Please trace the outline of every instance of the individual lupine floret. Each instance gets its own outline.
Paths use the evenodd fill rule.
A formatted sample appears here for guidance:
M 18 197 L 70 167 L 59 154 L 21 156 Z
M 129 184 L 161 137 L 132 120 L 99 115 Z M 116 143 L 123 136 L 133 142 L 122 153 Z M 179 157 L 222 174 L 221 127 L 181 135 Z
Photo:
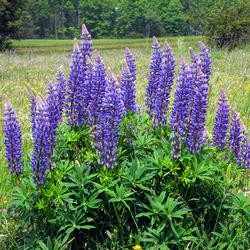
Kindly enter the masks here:
M 152 119 L 153 115 L 153 107 L 155 100 L 156 97 L 155 96 L 156 90 L 158 86 L 160 79 L 161 68 L 162 56 L 162 52 L 160 48 L 160 45 L 156 38 L 157 37 L 153 37 L 152 47 L 153 51 L 153 54 L 151 58 L 150 70 L 150 74 L 148 78 L 148 85 L 146 91 L 146 104 L 147 112 Z
M 82 29 L 81 40 L 82 38 L 81 47 L 81 53 L 84 59 L 87 55 L 90 59 L 92 55 L 92 42 L 90 33 L 89 33 L 85 24 L 82 25 Z
M 14 110 L 13 109 L 9 100 L 8 99 L 5 105 L 4 120 L 4 140 L 6 151 L 6 159 L 8 163 L 8 164 L 7 168 L 11 171 L 10 172 L 14 174 L 18 174 L 22 172 L 23 170 L 23 165 L 21 164 L 22 148 L 22 142 L 21 131 L 19 123 Z
M 209 82 L 211 73 L 211 59 L 210 55 L 209 51 L 210 52 L 209 48 L 207 48 L 203 41 L 201 41 L 199 42 L 200 52 L 201 50 L 200 55 L 201 63 L 202 67 L 202 71 L 205 75 L 208 82 Z
M 46 172 L 50 165 L 50 156 L 51 150 L 50 137 L 51 129 L 49 119 L 48 109 L 46 103 L 41 98 L 37 97 L 36 100 L 36 109 L 35 128 L 33 137 L 34 139 L 34 145 L 31 162 L 32 172 L 34 173 L 33 178 L 36 185 L 43 185 L 46 180 Z
M 136 79 L 136 64 L 135 59 L 133 54 L 128 47 L 127 49 L 126 47 L 125 52 L 124 58 L 127 63 L 127 64 L 129 68 L 129 70 L 133 78 L 133 81 L 137 80 Z
M 161 66 L 160 79 L 158 85 L 156 89 L 155 98 L 153 106 L 153 108 L 154 126 L 157 127 L 161 126 L 165 126 L 167 121 L 167 114 L 169 103 L 170 94 L 171 92 L 174 81 L 175 60 L 174 55 L 168 43 L 166 42 L 165 41 L 164 46 L 162 61 Z
M 198 153 L 203 145 L 204 145 L 204 140 L 203 135 L 205 127 L 206 115 L 207 111 L 208 95 L 208 84 L 205 77 L 200 68 L 199 67 L 197 74 L 197 86 L 192 93 L 194 95 L 191 115 L 190 120 L 188 126 L 187 136 L 186 143 L 189 151 L 193 153 Z
M 121 88 L 123 97 L 124 105 L 126 112 L 133 111 L 131 112 L 135 112 L 137 111 L 136 100 L 136 91 L 134 83 L 133 77 L 129 69 L 129 67 L 126 61 L 125 62 L 124 64 L 123 64 L 121 80 Z
M 95 146 L 96 146 L 99 157 L 99 164 L 104 165 L 109 168 L 112 168 L 116 166 L 118 139 L 119 137 L 120 124 L 124 115 L 125 111 L 124 104 L 122 99 L 122 95 L 120 87 L 112 73 L 109 73 L 108 78 L 108 82 L 106 88 L 102 106 L 101 115 L 98 121 L 96 128 L 96 133 L 95 138 L 96 142 Z
M 232 116 L 232 117 L 230 125 L 230 134 L 228 140 L 229 147 L 231 150 L 234 156 L 235 157 L 237 158 L 239 154 L 240 149 L 240 145 L 242 136 L 241 129 L 240 117 L 238 113 L 234 110 L 233 109 Z
M 218 104 L 219 104 L 218 107 L 214 125 L 212 142 L 213 146 L 217 146 L 221 148 L 223 148 L 226 144 L 226 138 L 229 125 L 230 107 L 225 93 L 224 90 L 221 90 L 220 96 Z
M 190 70 L 189 66 L 185 63 L 183 59 L 180 62 L 180 71 L 178 79 L 178 83 L 176 88 L 174 101 L 170 119 L 170 126 L 172 133 L 171 139 L 172 143 L 172 158 L 176 158 L 180 156 L 180 152 L 182 140 L 186 132 L 187 120 L 189 112 L 188 111 L 190 95 L 191 87 L 191 77 Z
M 97 124 L 99 115 L 102 107 L 102 101 L 105 93 L 105 89 L 107 84 L 106 75 L 106 70 L 105 65 L 98 51 L 95 51 L 95 61 L 93 70 L 92 81 L 90 96 L 89 107 L 89 111 L 91 123 L 95 126 Z
M 69 124 L 74 127 L 78 125 L 78 119 L 80 106 L 80 102 L 79 98 L 77 98 L 79 87 L 79 80 L 78 80 L 80 68 L 79 59 L 80 61 L 80 52 L 77 40 L 75 37 L 74 41 L 74 45 L 73 49 L 72 58 L 68 80 L 68 88 L 66 102 L 66 115 L 68 124 Z
M 31 88 L 29 88 L 30 104 L 30 109 L 31 123 L 32 135 L 34 134 L 35 124 L 36 107 L 36 97 L 34 93 Z

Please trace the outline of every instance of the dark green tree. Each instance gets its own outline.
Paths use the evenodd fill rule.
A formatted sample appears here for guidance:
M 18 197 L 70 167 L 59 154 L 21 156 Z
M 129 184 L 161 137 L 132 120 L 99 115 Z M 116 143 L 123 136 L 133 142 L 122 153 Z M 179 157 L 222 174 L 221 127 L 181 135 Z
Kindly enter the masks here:
M 27 1 L 23 0 L 0 0 L 0 50 L 4 50 L 8 48 L 11 44 L 9 40 L 10 38 L 14 38 L 16 39 L 21 37 L 21 35 L 19 31 L 22 24 L 22 12 L 25 7 Z

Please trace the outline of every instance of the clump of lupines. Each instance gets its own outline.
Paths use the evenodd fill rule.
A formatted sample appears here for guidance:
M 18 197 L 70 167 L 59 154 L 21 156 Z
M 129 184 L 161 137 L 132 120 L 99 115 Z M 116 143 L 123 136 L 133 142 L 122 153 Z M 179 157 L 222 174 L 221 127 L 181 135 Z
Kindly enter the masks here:
M 226 145 L 226 138 L 229 125 L 230 107 L 225 93 L 224 90 L 221 90 L 220 97 L 219 99 L 217 112 L 214 125 L 212 143 L 213 145 L 222 148 Z
M 193 104 L 191 108 L 192 109 L 190 114 L 191 114 L 188 126 L 187 136 L 186 143 L 189 151 L 193 153 L 198 153 L 203 145 L 204 145 L 204 140 L 203 135 L 205 127 L 206 115 L 207 111 L 208 95 L 208 83 L 205 76 L 201 70 L 202 69 L 198 68 L 197 75 L 196 84 L 197 84 L 193 91 L 192 90 L 193 97 Z
M 156 38 L 157 37 L 153 37 L 152 47 L 153 51 L 153 54 L 151 58 L 150 70 L 150 74 L 148 78 L 148 85 L 146 91 L 146 104 L 147 112 L 152 119 L 153 116 L 153 104 L 154 106 L 156 96 L 155 96 L 158 86 L 160 79 L 161 72 L 162 52 L 160 48 L 160 45 Z
M 229 147 L 231 150 L 234 156 L 237 158 L 239 154 L 240 149 L 240 145 L 242 136 L 241 129 L 240 117 L 238 113 L 234 110 L 233 109 L 232 116 L 230 127 L 230 134 L 228 140 Z
M 136 100 L 136 92 L 134 83 L 134 79 L 129 69 L 129 67 L 126 61 L 125 61 L 122 68 L 121 85 L 121 87 L 123 98 L 125 110 L 128 112 L 129 111 L 135 112 L 137 111 Z
M 208 82 L 210 80 L 211 70 L 211 61 L 210 52 L 209 48 L 207 48 L 203 41 L 201 41 L 199 42 L 200 52 L 200 57 L 202 69 L 202 71 L 205 75 Z
M 135 59 L 133 54 L 128 47 L 127 49 L 126 47 L 125 52 L 124 58 L 127 63 L 127 64 L 129 68 L 129 70 L 133 78 L 133 81 L 137 80 L 136 79 L 136 64 Z
M 118 141 L 120 125 L 125 112 L 121 89 L 120 86 L 111 71 L 108 76 L 108 80 L 103 101 L 101 113 L 98 123 L 96 127 L 96 133 L 95 138 L 96 142 L 95 146 L 96 146 L 99 157 L 99 164 L 104 165 L 109 168 L 116 166 L 117 152 Z
M 33 177 L 34 181 L 37 185 L 43 185 L 46 180 L 46 172 L 50 165 L 50 161 L 51 145 L 50 140 L 51 134 L 51 130 L 49 116 L 48 108 L 46 102 L 41 99 L 42 98 L 36 97 L 36 106 L 35 127 L 33 136 L 34 140 L 34 145 L 31 162 L 32 172 L 34 173 Z
M 96 126 L 100 112 L 102 108 L 102 101 L 105 93 L 105 89 L 107 84 L 106 75 L 106 70 L 105 65 L 98 51 L 95 51 L 95 61 L 93 69 L 92 81 L 90 93 L 89 108 L 90 119 L 92 124 Z
M 74 45 L 73 49 L 72 58 L 68 80 L 68 87 L 66 101 L 66 115 L 68 124 L 69 124 L 74 127 L 78 125 L 78 117 L 79 113 L 80 101 L 78 97 L 80 89 L 78 80 L 80 69 L 79 61 L 80 57 L 80 52 L 77 40 L 75 37 L 74 41 Z
M 4 120 L 4 140 L 6 151 L 6 159 L 8 163 L 8 164 L 7 168 L 11 171 L 10 172 L 14 174 L 18 174 L 22 172 L 23 170 L 23 166 L 21 162 L 22 150 L 22 139 L 20 125 L 15 112 L 13 109 L 9 100 L 8 99 L 5 105 Z
M 161 66 L 160 70 L 160 78 L 155 90 L 155 97 L 153 105 L 153 109 L 154 125 L 156 127 L 161 126 L 165 126 L 167 121 L 167 114 L 169 103 L 170 94 L 171 92 L 174 81 L 175 60 L 174 55 L 168 43 L 164 42 L 164 47 Z
M 173 148 L 172 155 L 175 159 L 176 158 L 180 156 L 180 151 L 182 139 L 181 138 L 185 136 L 186 131 L 187 121 L 189 113 L 188 111 L 189 109 L 190 94 L 192 81 L 189 66 L 185 63 L 183 59 L 180 62 L 180 70 L 178 79 L 178 83 L 176 88 L 174 101 L 170 119 L 170 126 L 172 133 L 173 133 L 171 137 L 172 145 Z

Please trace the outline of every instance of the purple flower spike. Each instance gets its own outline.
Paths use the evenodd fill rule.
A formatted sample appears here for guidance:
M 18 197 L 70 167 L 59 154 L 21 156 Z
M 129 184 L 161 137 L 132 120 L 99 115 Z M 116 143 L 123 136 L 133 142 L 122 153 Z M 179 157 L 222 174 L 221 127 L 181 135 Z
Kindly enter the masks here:
M 81 43 L 81 51 L 83 58 L 87 58 L 85 57 L 88 56 L 91 58 L 92 54 L 92 42 L 90 33 L 89 33 L 85 24 L 83 24 L 82 27 L 82 33 L 81 38 L 83 41 Z
M 211 73 L 211 58 L 209 53 L 210 51 L 206 46 L 203 41 L 200 41 L 199 44 L 201 52 L 200 51 L 200 56 L 202 68 L 202 71 L 205 75 L 208 82 L 209 82 Z
M 23 170 L 23 165 L 21 164 L 22 148 L 22 142 L 21 131 L 19 123 L 14 110 L 13 109 L 9 100 L 8 99 L 5 105 L 4 122 L 4 140 L 6 151 L 6 159 L 8 163 L 7 169 L 8 168 L 12 174 L 20 174 Z
M 169 103 L 170 94 L 171 92 L 174 81 L 175 60 L 174 55 L 168 43 L 164 42 L 164 47 L 161 66 L 160 79 L 158 85 L 156 89 L 155 98 L 153 106 L 154 126 L 157 127 L 161 126 L 165 126 L 167 122 L 167 114 Z
M 129 69 L 130 72 L 133 78 L 133 81 L 137 80 L 136 79 L 136 65 L 134 56 L 128 47 L 127 49 L 126 47 L 125 52 L 124 58 L 128 65 Z
M 226 144 L 226 142 L 225 141 L 229 125 L 230 107 L 225 93 L 224 90 L 221 90 L 220 96 L 219 103 L 215 120 L 215 124 L 214 125 L 212 142 L 213 146 L 217 146 L 221 148 L 223 148 Z
M 50 165 L 50 161 L 49 156 L 51 152 L 51 145 L 50 141 L 51 129 L 49 120 L 49 116 L 48 109 L 46 104 L 41 98 L 37 97 L 36 100 L 36 119 L 34 134 L 33 136 L 34 140 L 34 147 L 32 155 L 31 164 L 33 174 L 34 172 L 33 178 L 36 185 L 42 185 L 45 183 L 46 179 L 46 172 Z
M 173 150 L 172 151 L 172 158 L 176 158 L 180 156 L 180 152 L 182 140 L 185 135 L 186 131 L 187 122 L 189 111 L 188 113 L 189 106 L 191 87 L 192 82 L 190 70 L 189 66 L 185 63 L 183 59 L 180 62 L 180 71 L 178 79 L 178 83 L 176 88 L 174 101 L 170 119 L 170 127 L 173 134 L 171 137 Z
M 31 88 L 29 88 L 30 104 L 30 109 L 31 121 L 32 135 L 34 134 L 35 124 L 36 107 L 36 97 Z
M 63 109 L 65 106 L 66 95 L 66 91 L 67 85 L 65 76 L 61 68 L 58 68 L 56 76 L 56 81 L 57 79 L 56 86 L 57 88 L 59 93 L 60 105 L 60 114 L 61 112 L 60 116 L 62 116 L 63 110 Z
M 230 126 L 230 134 L 228 140 L 229 147 L 231 150 L 234 156 L 237 158 L 239 154 L 240 148 L 240 144 L 242 136 L 241 129 L 240 117 L 238 113 L 234 110 L 233 110 L 231 123 Z
M 120 124 L 124 115 L 125 111 L 124 104 L 122 99 L 122 95 L 120 87 L 111 71 L 108 76 L 108 82 L 106 88 L 100 117 L 97 124 L 96 129 L 96 133 L 95 138 L 96 142 L 95 146 L 96 146 L 99 157 L 99 164 L 104 165 L 109 168 L 112 168 L 116 166 L 118 139 L 119 137 Z
M 241 147 L 238 157 L 238 163 L 242 166 L 247 169 L 250 168 L 250 140 L 247 140 L 246 136 L 244 135 L 242 135 L 241 142 Z
M 72 61 L 70 66 L 70 70 L 68 80 L 68 89 L 66 101 L 66 113 L 67 121 L 70 125 L 74 127 L 78 125 L 78 117 L 80 106 L 80 101 L 78 97 L 77 98 L 79 88 L 78 75 L 79 77 L 80 67 L 79 62 L 80 56 L 80 52 L 78 44 L 76 37 L 74 40 L 74 44 L 72 57 Z
M 58 84 L 52 84 L 48 78 L 47 80 L 47 86 L 48 88 L 46 102 L 45 104 L 47 109 L 50 127 L 50 138 L 49 142 L 50 146 L 50 151 L 49 156 L 53 156 L 53 151 L 55 147 L 56 137 L 56 131 L 59 124 L 62 119 L 62 109 L 60 95 L 60 90 L 57 85 Z
M 133 77 L 129 69 L 129 67 L 126 61 L 125 61 L 124 65 L 123 63 L 121 82 L 121 88 L 123 96 L 124 105 L 127 112 L 130 111 L 135 112 L 137 111 L 136 100 L 136 92 Z
M 91 89 L 93 73 L 93 65 L 91 60 L 88 55 L 87 57 L 86 55 L 86 61 L 79 76 L 79 88 L 78 92 L 77 97 L 80 101 L 79 111 L 78 120 L 78 124 L 80 125 L 89 124 L 89 107 L 91 95 Z
M 193 103 L 191 112 L 190 121 L 188 125 L 187 137 L 186 142 L 188 149 L 191 153 L 198 153 L 203 145 L 204 145 L 204 141 L 203 134 L 204 133 L 207 109 L 208 95 L 208 84 L 205 76 L 202 72 L 200 68 L 198 68 L 197 75 L 196 84 L 197 84 L 193 92 L 192 92 L 194 96 L 193 99 Z
M 89 106 L 89 110 L 91 123 L 95 126 L 97 124 L 101 109 L 102 109 L 102 101 L 105 93 L 105 89 L 107 84 L 106 75 L 106 70 L 105 65 L 98 51 L 95 51 L 95 61 L 93 71 L 92 81 L 90 97 Z
M 150 70 L 150 74 L 148 78 L 148 85 L 146 91 L 146 104 L 147 112 L 152 119 L 153 117 L 153 104 L 154 106 L 156 96 L 155 96 L 158 86 L 160 79 L 161 72 L 162 52 L 160 49 L 160 45 L 156 38 L 157 37 L 153 37 L 152 47 L 153 51 L 153 54 L 151 58 Z

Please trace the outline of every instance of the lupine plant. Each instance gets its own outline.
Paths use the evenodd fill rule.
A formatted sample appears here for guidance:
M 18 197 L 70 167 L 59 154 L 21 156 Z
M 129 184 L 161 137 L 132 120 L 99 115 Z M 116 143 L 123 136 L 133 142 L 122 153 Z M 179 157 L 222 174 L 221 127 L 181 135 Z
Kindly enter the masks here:
M 4 130 L 7 167 L 13 176 L 10 186 L 13 191 L 8 208 L 0 212 L 0 230 L 5 229 L 4 234 L 0 234 L 0 244 L 15 249 L 121 249 L 249 249 L 250 227 L 250 205 L 247 186 L 250 164 L 250 143 L 247 130 L 234 109 L 230 118 L 230 105 L 225 92 L 221 90 L 212 136 L 206 127 L 211 68 L 209 49 L 201 41 L 199 53 L 190 49 L 191 62 L 180 60 L 179 73 L 175 73 L 175 58 L 169 44 L 165 42 L 161 49 L 160 44 L 154 36 L 152 45 L 153 53 L 149 69 L 148 85 L 146 91 L 146 110 L 139 113 L 136 104 L 136 62 L 131 50 L 126 49 L 119 83 L 111 71 L 106 72 L 105 64 L 97 50 L 92 59 L 92 46 L 91 35 L 83 24 L 81 48 L 75 38 L 68 79 L 67 81 L 60 67 L 57 73 L 55 83 L 47 80 L 47 95 L 43 97 L 29 89 L 31 129 L 33 144 L 32 154 L 22 155 L 22 144 L 21 129 L 15 112 L 8 99 L 5 106 L 4 121 Z M 170 98 L 173 87 L 175 92 L 173 102 Z M 175 87 L 174 76 L 178 76 Z

